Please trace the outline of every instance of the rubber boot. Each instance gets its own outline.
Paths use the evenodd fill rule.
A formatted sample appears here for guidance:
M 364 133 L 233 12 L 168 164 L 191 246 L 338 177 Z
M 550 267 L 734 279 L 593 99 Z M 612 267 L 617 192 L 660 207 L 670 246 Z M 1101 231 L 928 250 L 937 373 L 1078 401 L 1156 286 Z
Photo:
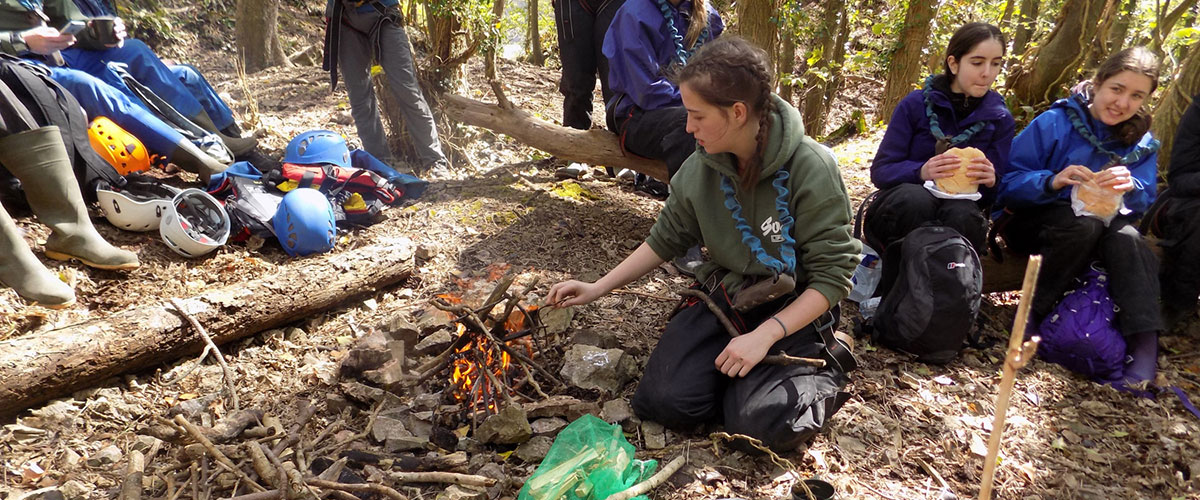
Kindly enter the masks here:
M 134 253 L 114 247 L 103 239 L 93 226 L 57 127 L 48 126 L 8 136 L 0 140 L 0 151 L 5 151 L 4 166 L 21 181 L 29 204 L 40 222 L 50 227 L 52 232 L 45 245 L 45 252 L 48 257 L 59 260 L 77 259 L 90 267 L 113 270 L 125 270 L 139 267 L 139 260 Z
M 188 118 L 205 130 L 217 134 L 235 156 L 239 156 L 249 152 L 257 146 L 257 139 L 255 136 L 245 137 L 232 137 L 227 135 L 217 128 L 205 111 L 198 115 Z
M 45 268 L 30 249 L 22 237 L 19 229 L 6 211 L 0 209 L 0 283 L 11 287 L 25 300 L 50 308 L 62 308 L 72 305 L 75 301 L 75 295 L 72 289 L 53 273 Z
M 219 161 L 201 150 L 196 145 L 183 138 L 176 146 L 175 150 L 170 153 L 169 158 L 171 162 L 188 171 L 198 174 L 202 182 L 207 184 L 211 176 L 224 171 L 228 167 Z

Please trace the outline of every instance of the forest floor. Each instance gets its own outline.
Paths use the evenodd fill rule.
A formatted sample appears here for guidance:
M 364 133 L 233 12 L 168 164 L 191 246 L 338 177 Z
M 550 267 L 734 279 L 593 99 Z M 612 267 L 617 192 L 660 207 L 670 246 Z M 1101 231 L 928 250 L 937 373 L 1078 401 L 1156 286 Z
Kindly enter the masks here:
M 571 278 L 594 280 L 638 246 L 662 204 L 633 191 L 632 186 L 597 172 L 577 181 L 555 179 L 554 171 L 564 163 L 487 130 L 458 127 L 442 130 L 457 152 L 455 170 L 406 207 L 389 209 L 384 223 L 347 233 L 333 252 L 349 252 L 383 238 L 406 237 L 437 252 L 418 263 L 409 281 L 345 303 L 336 309 L 221 347 L 233 372 L 242 407 L 261 410 L 287 423 L 296 418 L 300 401 L 313 401 L 316 411 L 302 439 L 348 440 L 344 446 L 383 454 L 381 446 L 357 434 L 373 420 L 371 407 L 341 398 L 337 365 L 363 331 L 396 318 L 415 320 L 438 294 L 486 294 L 497 276 L 509 271 L 517 280 L 514 291 L 537 281 L 526 302 L 535 304 L 553 282 Z M 640 432 L 628 434 L 640 457 L 665 461 L 687 453 L 689 465 L 650 496 L 660 499 L 731 498 L 787 499 L 797 478 L 819 476 L 834 485 L 844 499 L 936 499 L 977 497 L 1008 331 L 1016 308 L 1016 293 L 986 295 L 980 319 L 985 348 L 970 348 L 948 365 L 930 367 L 859 338 L 856 349 L 861 368 L 851 375 L 850 400 L 805 451 L 784 455 L 794 469 L 717 444 L 704 432 L 667 433 L 666 448 L 648 450 Z M 1200 498 L 1200 423 L 1172 396 L 1141 400 L 1074 376 L 1063 369 L 1036 359 L 1018 375 L 996 476 L 997 499 Z M 70 498 L 107 498 L 117 495 L 131 449 L 139 449 L 140 435 L 181 402 L 198 399 L 209 403 L 192 416 L 200 422 L 214 422 L 232 410 L 221 398 L 203 399 L 222 391 L 221 367 L 183 358 L 174 363 L 108 381 L 25 412 L 0 430 L 0 498 L 15 498 L 34 488 L 59 485 Z M 297 264 L 272 243 L 256 249 L 234 244 L 200 260 L 186 260 L 168 251 L 155 235 L 121 232 L 96 219 L 102 233 L 117 245 L 137 251 L 144 265 L 131 273 L 99 272 L 73 264 L 46 263 L 72 281 L 80 299 L 75 307 L 58 312 L 26 305 L 10 290 L 0 290 L 0 344 L 133 306 L 152 303 L 295 268 Z M 163 49 L 198 65 L 244 120 L 264 130 L 263 152 L 278 159 L 288 139 L 307 129 L 327 128 L 355 138 L 343 88 L 330 94 L 326 75 L 318 67 L 272 68 L 239 80 L 228 58 L 230 39 L 184 38 Z M 675 304 L 673 292 L 691 285 L 667 264 L 624 289 L 576 310 L 565 333 L 545 336 L 543 364 L 556 374 L 573 335 L 584 330 L 607 332 L 642 366 Z M 552 121 L 561 115 L 556 70 L 505 61 L 501 66 L 509 96 L 516 105 Z M 146 496 L 230 494 L 212 483 L 187 492 L 182 486 L 189 476 L 186 448 L 168 441 L 147 458 Z M 1200 353 L 1193 328 L 1188 335 L 1161 339 L 1160 379 L 1200 397 Z M 511 455 L 514 445 L 469 446 L 469 472 L 499 468 L 507 479 L 490 493 L 511 499 L 538 464 Z M 838 144 L 834 149 L 855 205 L 871 191 L 868 168 L 883 129 L 877 126 L 870 134 Z M 879 90 L 864 82 L 835 103 L 831 123 L 874 100 Z M 316 11 L 281 14 L 286 33 L 312 32 L 301 43 L 316 42 Z M 614 394 L 579 389 L 548 391 L 602 403 L 631 397 L 636 378 Z M 424 393 L 445 397 L 449 381 L 441 374 L 398 396 L 407 405 Z M 488 89 L 473 66 L 458 93 L 487 100 Z M 19 219 L 36 251 L 48 232 L 30 217 Z M 408 498 L 432 498 L 442 486 L 401 487 Z M 841 330 L 851 331 L 855 305 L 845 302 Z

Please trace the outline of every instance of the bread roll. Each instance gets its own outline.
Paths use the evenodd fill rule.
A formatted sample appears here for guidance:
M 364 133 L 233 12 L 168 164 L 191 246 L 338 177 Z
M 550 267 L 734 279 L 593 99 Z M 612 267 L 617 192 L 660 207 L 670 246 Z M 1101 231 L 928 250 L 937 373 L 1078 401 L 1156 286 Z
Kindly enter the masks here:
M 937 188 L 943 192 L 953 194 L 968 194 L 977 192 L 979 185 L 972 182 L 971 178 L 967 176 L 968 166 L 974 158 L 985 158 L 985 154 L 977 148 L 969 147 L 965 148 L 951 148 L 945 152 L 957 157 L 960 161 L 959 167 L 952 177 L 935 179 L 934 181 Z
M 1075 196 L 1082 203 L 1086 211 L 1099 217 L 1107 218 L 1115 216 L 1120 207 L 1120 203 L 1122 199 L 1122 193 L 1101 186 L 1094 181 L 1090 180 L 1077 185 Z

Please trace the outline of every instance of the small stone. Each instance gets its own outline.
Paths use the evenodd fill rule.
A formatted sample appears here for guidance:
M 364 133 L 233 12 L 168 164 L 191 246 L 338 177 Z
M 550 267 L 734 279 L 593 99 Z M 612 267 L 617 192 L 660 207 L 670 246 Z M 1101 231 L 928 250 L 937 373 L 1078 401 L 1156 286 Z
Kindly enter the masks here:
M 86 462 L 89 467 L 95 468 L 108 466 L 117 462 L 122 458 L 122 450 L 113 444 L 101 450 L 88 458 Z
M 93 485 L 76 480 L 69 480 L 62 484 L 59 489 L 62 493 L 64 500 L 71 500 L 90 498 L 95 489 Z
M 599 404 L 593 401 L 584 402 L 570 396 L 562 395 L 557 395 L 538 401 L 527 403 L 523 406 L 529 418 L 556 417 L 563 417 L 571 421 L 585 414 L 599 415 L 600 411 Z
M 483 449 L 483 444 L 476 439 L 469 437 L 465 437 L 458 439 L 458 440 L 455 446 L 456 451 L 461 451 L 473 454 L 477 453 Z
M 629 403 L 623 399 L 615 399 L 604 403 L 599 417 L 609 423 L 614 423 L 618 424 L 626 421 L 634 416 L 633 411 Z
M 546 334 L 553 335 L 564 332 L 568 329 L 574 314 L 574 307 L 557 308 L 553 307 L 539 308 L 539 318 L 544 326 Z
M 468 460 L 467 469 L 470 470 L 476 470 L 480 469 L 486 465 L 491 463 L 495 463 L 497 457 L 495 453 L 489 452 L 484 453 L 477 453 L 471 456 Z
M 524 442 L 530 438 L 532 431 L 525 412 L 520 406 L 511 405 L 506 407 L 497 414 L 490 416 L 476 429 L 475 438 L 484 443 L 497 444 L 515 444 Z
M 161 446 L 162 442 L 161 440 L 152 436 L 142 435 L 138 435 L 135 439 L 134 443 L 131 446 L 131 450 L 145 453 L 149 451 L 150 449 Z
M 563 365 L 559 373 L 572 384 L 583 389 L 596 389 L 609 393 L 616 393 L 627 382 L 636 375 L 637 365 L 633 358 L 620 349 L 601 349 L 596 347 L 576 344 L 571 346 L 563 356 Z
M 284 338 L 289 341 L 295 343 L 304 341 L 308 339 L 308 335 L 306 331 L 300 328 L 294 327 L 290 327 L 285 330 L 285 334 Z
M 546 436 L 535 436 L 522 444 L 514 451 L 514 455 L 526 463 L 540 463 L 549 451 L 554 442 L 553 438 Z
M 434 500 L 486 500 L 488 497 L 487 491 L 464 486 L 455 485 L 451 485 L 437 495 Z
M 411 437 L 412 433 L 407 430 L 400 419 L 382 415 L 376 417 L 372 432 L 372 436 L 375 441 L 382 443 L 394 438 L 407 437 Z
M 644 421 L 642 424 L 642 433 L 646 450 L 654 450 L 666 448 L 666 436 L 664 427 L 660 424 L 652 421 Z
M 590 329 L 580 329 L 575 332 L 571 339 L 571 343 L 594 346 L 603 349 L 609 349 L 621 347 L 621 343 L 611 331 Z
M 548 418 L 541 418 L 531 422 L 531 427 L 532 431 L 535 436 L 548 436 L 552 437 L 568 425 L 567 421 L 561 418 L 554 417 Z
M 434 410 L 440 405 L 442 398 L 442 392 L 436 393 L 421 393 L 414 397 L 413 402 L 414 408 L 421 410 Z
M 385 448 L 388 452 L 393 453 L 427 449 L 429 442 L 428 438 L 416 436 L 405 436 L 401 437 L 389 437 L 386 441 Z
M 419 326 L 404 317 L 406 313 L 403 314 L 396 314 L 386 320 L 384 324 L 380 325 L 380 329 L 386 334 L 389 340 L 404 342 L 408 347 L 417 344 L 420 334 Z
M 332 118 L 334 122 L 343 125 L 349 125 L 353 123 L 353 120 L 350 112 L 345 110 L 341 110 L 334 113 Z
M 77 466 L 82 461 L 82 457 L 72 449 L 66 448 L 65 452 L 60 457 L 62 469 L 70 470 Z
M 363 301 L 362 303 L 364 307 L 371 311 L 374 311 L 378 309 L 378 301 L 373 298 L 370 298 Z
M 414 347 L 414 352 L 422 355 L 439 353 L 449 347 L 455 338 L 447 331 L 443 330 L 437 330 L 421 339 Z
M 509 475 L 499 463 L 490 462 L 475 470 L 474 474 L 497 480 L 494 486 L 488 488 L 488 498 L 499 498 L 501 492 L 505 491 L 508 487 L 511 480 Z
M 325 409 L 332 414 L 341 414 L 350 404 L 345 397 L 338 393 L 334 392 L 324 392 Z
M 381 389 L 368 386 L 359 382 L 343 382 L 338 386 L 346 396 L 356 401 L 367 404 L 372 405 L 381 400 L 386 400 L 386 406 L 393 406 L 401 404 L 400 399 L 396 396 Z
M 417 246 L 415 253 L 415 255 L 418 259 L 425 260 L 431 259 L 439 253 L 440 249 L 437 245 L 422 243 Z

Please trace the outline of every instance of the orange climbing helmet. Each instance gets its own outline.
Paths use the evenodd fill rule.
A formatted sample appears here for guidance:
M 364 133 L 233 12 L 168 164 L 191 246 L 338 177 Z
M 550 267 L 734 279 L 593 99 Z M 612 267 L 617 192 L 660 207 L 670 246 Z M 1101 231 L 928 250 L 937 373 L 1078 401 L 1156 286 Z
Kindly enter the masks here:
M 151 165 L 150 155 L 140 140 L 130 134 L 106 117 L 100 116 L 92 121 L 88 131 L 89 141 L 94 149 L 122 176 L 137 172 L 148 170 Z

